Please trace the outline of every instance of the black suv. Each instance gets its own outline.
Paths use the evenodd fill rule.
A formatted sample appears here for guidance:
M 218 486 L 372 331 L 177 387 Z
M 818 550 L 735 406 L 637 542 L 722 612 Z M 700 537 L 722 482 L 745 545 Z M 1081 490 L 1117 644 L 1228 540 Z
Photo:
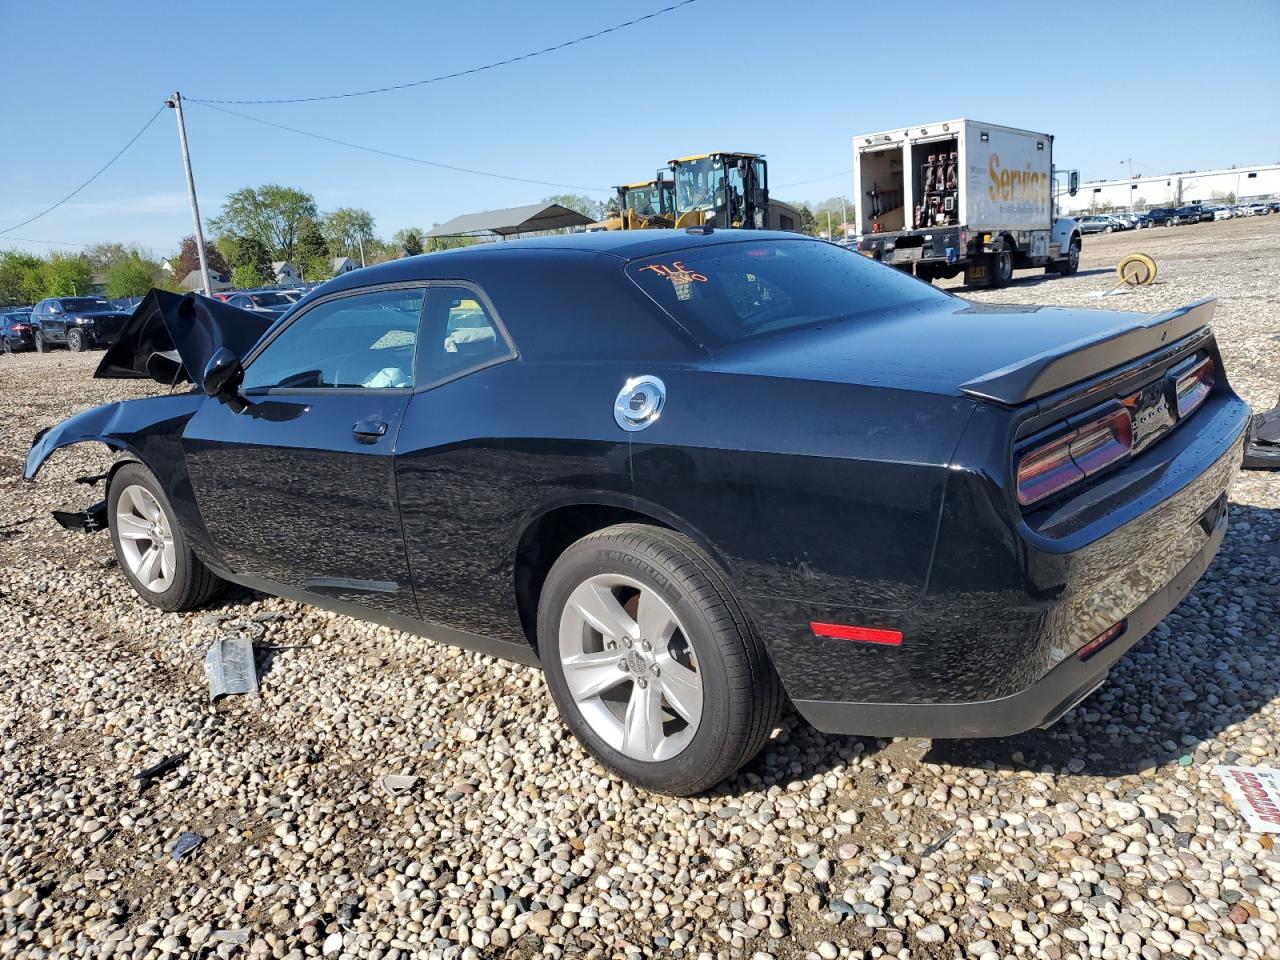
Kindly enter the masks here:
M 117 310 L 103 297 L 64 297 L 41 300 L 33 309 L 31 319 L 36 350 L 42 352 L 55 345 L 65 345 L 73 351 L 80 352 L 93 347 L 105 348 L 114 341 L 130 314 Z
M 1146 212 L 1143 217 L 1146 226 L 1163 226 L 1174 225 L 1179 222 L 1179 216 L 1177 210 L 1170 208 L 1155 208 Z

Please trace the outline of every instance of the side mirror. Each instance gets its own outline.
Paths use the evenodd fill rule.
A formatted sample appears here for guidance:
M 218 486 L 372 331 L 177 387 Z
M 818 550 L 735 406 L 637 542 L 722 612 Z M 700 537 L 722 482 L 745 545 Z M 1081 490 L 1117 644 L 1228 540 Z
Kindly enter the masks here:
M 227 397 L 234 394 L 243 376 L 243 369 L 239 359 L 227 347 L 221 347 L 211 357 L 205 367 L 201 380 L 201 388 L 206 395 L 212 397 Z

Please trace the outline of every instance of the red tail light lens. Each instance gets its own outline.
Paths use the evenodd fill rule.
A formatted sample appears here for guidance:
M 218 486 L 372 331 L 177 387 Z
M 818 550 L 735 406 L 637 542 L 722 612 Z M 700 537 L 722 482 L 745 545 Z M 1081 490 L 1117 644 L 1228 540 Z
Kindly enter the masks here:
M 1064 489 L 1082 479 L 1085 475 L 1072 459 L 1070 451 L 1071 442 L 1078 434 L 1074 431 L 1069 434 L 1026 454 L 1020 459 L 1017 474 L 1017 498 L 1022 505 L 1028 506 Z
M 1088 659 L 1098 652 L 1119 636 L 1127 626 L 1127 619 L 1115 624 L 1102 633 L 1079 648 L 1076 654 L 1078 658 L 1083 661 Z
M 1131 415 L 1127 409 L 1120 408 L 1080 428 L 1071 444 L 1071 456 L 1085 476 L 1089 476 L 1127 456 L 1132 450 L 1133 437 Z
M 1206 358 L 1193 365 L 1187 372 L 1176 372 L 1176 394 L 1177 412 L 1179 419 L 1187 417 L 1204 402 L 1214 386 L 1215 374 L 1212 358 Z
M 1131 453 L 1133 440 L 1132 419 L 1128 409 L 1117 407 L 1070 432 L 1024 454 L 1019 461 L 1017 473 L 1017 499 L 1024 506 L 1032 505 L 1117 462 Z

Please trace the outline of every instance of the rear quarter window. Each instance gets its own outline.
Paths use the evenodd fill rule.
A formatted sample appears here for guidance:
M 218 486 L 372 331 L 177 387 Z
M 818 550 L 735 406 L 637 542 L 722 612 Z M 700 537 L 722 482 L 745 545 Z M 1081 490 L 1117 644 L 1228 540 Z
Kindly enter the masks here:
M 945 301 L 949 297 L 921 282 L 836 245 L 819 241 L 763 239 L 687 248 L 629 262 L 625 272 L 642 291 L 693 336 L 708 346 L 723 346 L 755 337 L 780 334 L 819 323 L 849 320 L 919 301 Z

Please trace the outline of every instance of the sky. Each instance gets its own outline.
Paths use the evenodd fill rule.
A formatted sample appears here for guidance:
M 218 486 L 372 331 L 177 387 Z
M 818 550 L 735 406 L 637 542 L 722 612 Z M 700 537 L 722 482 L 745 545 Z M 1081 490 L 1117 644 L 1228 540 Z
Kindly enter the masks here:
M 717 149 L 765 153 L 775 199 L 814 202 L 852 192 L 851 139 L 857 134 L 962 117 L 1052 133 L 1057 165 L 1094 179 L 1144 173 L 1280 161 L 1280 129 L 1274 107 L 1280 88 L 1280 1 L 1174 3 L 1124 8 L 1094 0 L 1048 5 L 990 0 L 878 4 L 833 0 L 702 0 L 602 37 L 493 70 L 375 96 L 279 105 L 227 105 L 226 109 L 318 134 L 420 159 L 569 186 L 523 183 L 420 165 L 264 126 L 190 100 L 306 97 L 410 82 L 529 53 L 657 10 L 677 0 L 481 0 L 360 4 L 314 0 L 304 6 L 235 2 L 186 9 L 171 3 L 0 0 L 0 36 L 7 38 L 0 108 L 0 245 L 42 252 L 108 240 L 137 244 L 160 256 L 172 252 L 192 228 L 173 111 L 164 110 L 119 160 L 75 198 L 21 230 L 5 230 L 65 196 L 111 158 L 175 90 L 182 92 L 201 215 L 212 218 L 230 191 L 276 181 L 312 192 L 322 211 L 348 205 L 371 210 L 383 237 L 409 225 L 426 228 L 460 214 L 528 203 L 565 191 L 606 199 L 613 184 L 647 179 L 671 157 Z

